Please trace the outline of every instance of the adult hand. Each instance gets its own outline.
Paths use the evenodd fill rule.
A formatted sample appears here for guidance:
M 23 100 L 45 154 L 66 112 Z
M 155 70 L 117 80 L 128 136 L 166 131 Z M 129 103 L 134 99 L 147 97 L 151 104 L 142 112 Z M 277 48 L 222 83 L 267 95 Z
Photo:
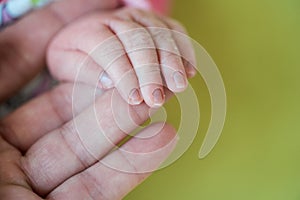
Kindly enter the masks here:
M 128 117 L 124 112 L 128 106 L 117 93 L 110 90 L 96 100 L 97 125 L 89 123 L 94 113 L 94 106 L 88 106 L 91 102 L 81 99 L 74 119 L 72 109 L 72 84 L 63 84 L 26 104 L 5 118 L 0 121 L 0 196 L 4 199 L 39 199 L 43 198 L 50 199 L 120 199 L 143 180 L 150 173 L 126 173 L 122 171 L 137 172 L 151 172 L 160 164 L 173 148 L 175 143 L 175 132 L 169 125 L 163 125 L 162 129 L 157 130 L 162 124 L 151 125 L 138 135 L 156 135 L 147 140 L 134 138 L 125 144 L 122 148 L 128 151 L 145 155 L 166 146 L 159 154 L 155 154 L 151 157 L 126 156 L 122 150 L 111 151 L 126 135 L 120 125 L 128 131 L 132 130 L 139 124 L 148 118 L 149 107 L 144 104 L 129 108 Z M 100 1 L 108 3 L 101 7 L 98 0 L 71 0 L 64 0 L 54 3 L 45 9 L 33 12 L 0 33 L 0 102 L 8 98 L 41 70 L 45 63 L 45 53 L 47 44 L 54 34 L 67 23 L 89 11 L 98 8 L 106 8 L 115 7 L 111 1 Z M 119 103 L 117 107 L 111 107 L 112 98 Z M 115 120 L 115 113 L 121 113 L 121 117 Z M 77 131 L 74 125 L 81 127 L 81 131 Z M 116 169 L 109 167 L 107 163 L 113 165 Z M 92 89 L 85 88 L 81 91 L 88 91 Z M 100 130 L 97 128 L 100 123 Z M 166 145 L 171 141 L 170 145 Z
M 5 118 L 0 123 L 0 196 L 4 199 L 10 200 L 15 199 L 52 199 L 63 200 L 70 199 L 74 200 L 91 199 L 120 199 L 149 175 L 168 155 L 172 150 L 177 140 L 174 129 L 168 125 L 156 124 L 149 126 L 128 142 L 119 149 L 112 151 L 120 141 L 128 135 L 124 132 L 129 132 L 148 118 L 149 108 L 145 103 L 137 106 L 129 106 L 118 93 L 112 90 L 106 92 L 95 100 L 95 105 L 89 106 L 92 101 L 86 99 L 86 95 L 94 90 L 83 84 L 78 86 L 84 98 L 76 99 L 76 110 L 72 110 L 72 84 L 63 84 L 26 104 Z M 135 153 L 128 155 L 127 151 Z

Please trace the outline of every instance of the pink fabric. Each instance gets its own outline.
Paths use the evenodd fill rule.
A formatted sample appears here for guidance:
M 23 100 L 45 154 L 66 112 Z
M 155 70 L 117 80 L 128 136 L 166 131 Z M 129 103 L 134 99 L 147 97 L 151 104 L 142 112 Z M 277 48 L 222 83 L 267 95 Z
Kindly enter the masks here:
M 160 13 L 165 14 L 169 14 L 170 10 L 171 3 L 170 0 L 150 0 L 152 4 L 154 10 Z
M 134 7 L 149 10 L 153 10 L 159 13 L 164 14 L 168 14 L 170 10 L 170 0 L 121 0 L 123 4 Z

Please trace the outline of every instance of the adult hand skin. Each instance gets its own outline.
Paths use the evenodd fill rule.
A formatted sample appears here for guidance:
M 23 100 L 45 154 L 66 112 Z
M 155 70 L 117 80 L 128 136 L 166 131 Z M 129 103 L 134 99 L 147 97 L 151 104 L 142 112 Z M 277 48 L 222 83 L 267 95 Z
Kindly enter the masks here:
M 122 146 L 122 150 L 110 151 L 127 135 L 122 127 L 126 127 L 126 132 L 132 130 L 148 118 L 149 108 L 145 103 L 137 106 L 128 105 L 118 93 L 112 90 L 106 92 L 95 100 L 95 105 L 88 106 L 92 103 L 84 98 L 77 100 L 76 111 L 72 112 L 72 84 L 63 84 L 26 104 L 5 118 L 0 123 L 0 195 L 2 199 L 12 200 L 17 199 L 35 200 L 44 198 L 62 200 L 70 199 L 74 200 L 91 199 L 120 199 L 146 178 L 151 171 L 155 170 L 174 148 L 177 140 L 174 128 L 164 124 L 152 124 L 137 135 L 142 137 L 135 137 Z M 83 84 L 80 91 L 88 92 L 93 89 Z M 96 112 L 96 123 L 91 120 Z M 126 151 L 132 152 L 137 155 L 128 155 Z M 117 103 L 117 107 L 111 102 Z M 113 165 L 115 169 L 108 166 Z M 150 152 L 159 152 L 154 154 Z

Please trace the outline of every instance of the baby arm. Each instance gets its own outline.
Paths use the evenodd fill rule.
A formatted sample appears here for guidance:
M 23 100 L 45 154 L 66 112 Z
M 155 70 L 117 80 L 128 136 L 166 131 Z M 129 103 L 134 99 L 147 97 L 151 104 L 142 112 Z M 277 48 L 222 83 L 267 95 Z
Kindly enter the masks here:
M 182 92 L 187 86 L 187 78 L 195 75 L 195 59 L 193 49 L 188 39 L 181 34 L 181 38 L 173 31 L 185 33 L 184 28 L 177 22 L 171 19 L 148 12 L 132 8 L 123 8 L 123 9 L 102 13 L 94 13 L 79 20 L 70 25 L 60 32 L 50 45 L 48 52 L 48 62 L 49 68 L 53 76 L 61 81 L 69 81 L 73 82 L 78 81 L 83 83 L 95 85 L 96 81 L 98 87 L 105 89 L 116 87 L 123 98 L 132 105 L 137 105 L 144 100 L 150 107 L 159 107 L 164 103 L 165 97 L 163 88 L 164 86 L 173 92 Z M 77 76 L 79 71 L 85 76 Z

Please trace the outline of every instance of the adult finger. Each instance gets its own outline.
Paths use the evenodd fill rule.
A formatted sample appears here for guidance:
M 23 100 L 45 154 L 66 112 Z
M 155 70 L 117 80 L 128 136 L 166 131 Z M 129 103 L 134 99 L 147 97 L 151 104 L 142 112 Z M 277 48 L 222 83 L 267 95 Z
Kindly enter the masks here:
M 101 1 L 95 0 L 63 0 L 59 1 L 56 1 L 43 9 L 35 11 L 22 18 L 14 24 L 6 28 L 0 32 L 0 53 L 1 57 L 0 62 L 0 103 L 11 96 L 27 82 L 33 78 L 45 65 L 45 56 L 47 45 L 51 38 L 66 24 L 80 16 L 93 10 L 114 8 L 118 6 L 117 0 L 105 0 Z
M 72 199 L 76 200 L 83 199 L 121 199 L 134 188 L 138 185 L 154 171 L 167 157 L 172 151 L 177 141 L 175 130 L 171 127 L 165 124 L 161 130 L 154 136 L 147 139 L 143 139 L 133 138 L 119 149 L 111 153 L 102 160 L 98 162 L 86 170 L 72 177 L 59 186 L 52 192 L 48 196 L 47 198 L 60 200 L 67 199 Z M 153 135 L 153 132 L 156 132 L 158 127 L 162 127 L 162 124 L 155 124 L 148 127 L 138 134 L 141 135 Z M 125 152 L 131 152 L 130 154 Z
M 71 121 L 56 130 L 49 133 L 34 144 L 27 152 L 23 160 L 22 165 L 31 182 L 34 189 L 40 194 L 45 195 L 68 178 L 92 165 L 103 157 L 134 129 L 140 124 L 144 122 L 149 116 L 149 108 L 145 103 L 135 106 L 128 105 L 118 93 L 115 89 L 105 93 L 95 101 L 95 105 L 91 106 Z
M 94 88 L 86 85 L 80 85 L 81 94 L 86 98 L 77 99 L 76 107 L 72 106 L 72 100 L 73 84 L 62 84 L 50 91 L 34 99 L 21 107 L 0 121 L 0 133 L 2 137 L 21 151 L 25 151 L 35 142 L 41 137 L 50 131 L 55 129 L 71 119 L 75 115 L 80 112 L 93 101 L 94 97 L 89 94 L 93 94 Z
M 13 147 L 9 144 L 0 136 L 0 158 L 1 162 L 0 169 L 1 174 L 0 177 L 0 195 L 1 199 L 11 200 L 15 199 L 42 200 L 37 195 L 32 192 L 30 186 L 26 180 L 27 178 L 21 169 L 19 163 L 19 161 L 22 155 L 17 149 Z

